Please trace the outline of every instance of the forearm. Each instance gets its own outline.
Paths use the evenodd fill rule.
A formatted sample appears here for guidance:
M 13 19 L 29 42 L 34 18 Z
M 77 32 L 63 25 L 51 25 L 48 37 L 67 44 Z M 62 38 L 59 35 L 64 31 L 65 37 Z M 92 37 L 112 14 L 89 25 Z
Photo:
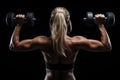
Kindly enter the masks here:
M 19 42 L 20 31 L 21 29 L 21 25 L 17 24 L 15 27 L 14 32 L 12 34 L 9 47 L 12 48 L 16 46 Z
M 112 48 L 111 42 L 108 34 L 105 28 L 104 24 L 99 24 L 101 25 L 98 25 L 101 35 L 101 41 L 103 45 L 104 45 L 106 49 L 111 50 Z

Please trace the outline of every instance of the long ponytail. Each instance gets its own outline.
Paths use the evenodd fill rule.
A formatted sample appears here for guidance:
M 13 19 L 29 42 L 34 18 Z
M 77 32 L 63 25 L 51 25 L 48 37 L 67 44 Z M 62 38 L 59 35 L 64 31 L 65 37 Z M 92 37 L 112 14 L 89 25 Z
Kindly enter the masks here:
M 70 26 L 70 30 L 72 26 L 71 25 L 71 21 L 67 19 L 69 22 L 69 24 L 67 23 L 65 15 L 62 11 L 63 10 L 59 10 L 62 8 L 57 8 L 58 10 L 58 12 L 54 13 L 54 14 L 51 18 L 52 22 L 50 27 L 51 29 L 51 36 L 53 44 L 54 51 L 57 53 L 66 57 L 65 50 L 66 48 L 65 37 L 67 33 L 68 29 L 68 24 Z

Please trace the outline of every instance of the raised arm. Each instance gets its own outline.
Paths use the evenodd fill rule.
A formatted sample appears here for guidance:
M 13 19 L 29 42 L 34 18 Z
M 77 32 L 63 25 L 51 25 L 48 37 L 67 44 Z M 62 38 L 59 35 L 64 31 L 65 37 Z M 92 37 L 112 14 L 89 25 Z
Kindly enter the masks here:
M 103 25 L 104 15 L 100 14 L 96 14 L 98 15 L 95 15 L 96 19 L 95 22 L 97 25 L 100 31 L 101 35 L 101 40 L 99 41 L 100 40 L 88 39 L 83 37 L 79 40 L 76 41 L 76 45 L 78 45 L 80 49 L 84 49 L 90 51 L 100 52 L 111 51 L 112 47 L 110 39 L 106 29 L 105 28 L 104 23 Z
M 11 38 L 9 46 L 10 50 L 17 51 L 31 51 L 37 49 L 41 49 L 39 48 L 44 47 L 42 46 L 46 44 L 46 40 L 45 36 L 39 36 L 32 39 L 28 39 L 22 40 L 20 42 L 19 35 L 20 37 L 20 33 L 23 23 L 24 25 L 25 16 L 23 15 L 17 15 L 16 18 L 17 16 L 18 20 L 12 35 Z

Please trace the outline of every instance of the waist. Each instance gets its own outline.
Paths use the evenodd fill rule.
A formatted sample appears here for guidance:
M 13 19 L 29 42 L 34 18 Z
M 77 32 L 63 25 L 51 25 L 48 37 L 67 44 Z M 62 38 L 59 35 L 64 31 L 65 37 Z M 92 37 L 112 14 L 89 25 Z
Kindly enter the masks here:
M 44 80 L 50 80 L 48 79 L 57 80 L 70 80 L 68 79 L 72 80 L 75 80 L 75 76 L 74 75 L 73 70 L 64 70 L 66 71 L 61 70 L 57 71 L 59 70 L 52 70 L 46 69 L 46 77 L 45 75 L 46 79 Z
M 73 70 L 74 68 L 74 63 L 69 64 L 65 64 L 59 63 L 57 64 L 45 63 L 46 67 L 46 69 L 53 70 L 65 70 L 63 71 L 68 70 Z

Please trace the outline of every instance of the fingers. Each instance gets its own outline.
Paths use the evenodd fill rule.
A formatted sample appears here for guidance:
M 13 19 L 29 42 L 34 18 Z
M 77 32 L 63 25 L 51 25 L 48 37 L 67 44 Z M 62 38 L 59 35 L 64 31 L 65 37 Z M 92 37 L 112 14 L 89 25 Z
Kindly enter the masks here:
M 105 15 L 103 14 L 95 14 L 95 18 L 105 18 Z
M 106 19 L 105 15 L 100 13 L 101 14 L 95 14 L 94 22 L 97 24 L 104 24 L 105 23 L 105 19 Z
M 16 18 L 23 18 L 24 20 L 25 16 L 24 14 L 18 14 L 17 13 Z
M 16 17 L 16 24 L 23 25 L 25 22 L 25 15 L 23 14 L 17 14 Z

